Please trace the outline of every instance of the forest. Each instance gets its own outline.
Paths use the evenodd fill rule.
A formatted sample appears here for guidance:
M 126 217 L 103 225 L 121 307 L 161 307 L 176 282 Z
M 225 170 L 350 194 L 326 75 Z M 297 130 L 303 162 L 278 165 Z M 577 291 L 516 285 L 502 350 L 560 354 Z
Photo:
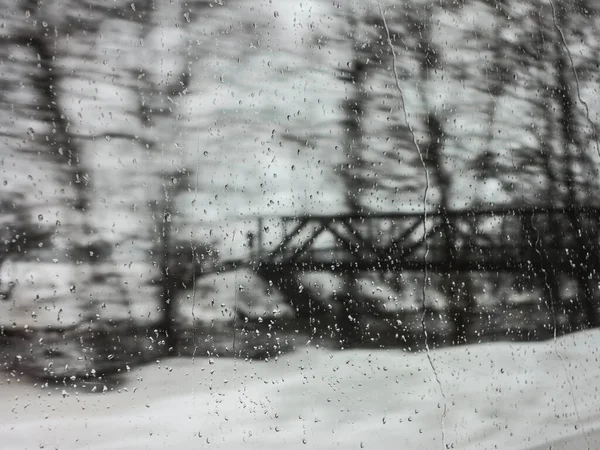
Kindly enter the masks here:
M 540 340 L 598 325 L 599 163 L 597 88 L 600 74 L 599 4 L 590 0 L 463 0 L 448 2 L 427 0 L 267 2 L 248 0 L 135 1 L 69 0 L 47 2 L 3 0 L 0 24 L 0 250 L 1 364 L 8 371 L 49 379 L 107 376 L 163 356 L 225 356 L 270 359 L 309 342 L 336 348 L 403 348 L 409 350 L 504 340 Z M 518 236 L 533 248 L 573 254 L 568 272 L 558 268 L 547 253 L 545 265 L 510 271 L 451 268 L 447 270 L 307 271 L 298 266 L 285 285 L 268 273 L 245 268 L 218 270 L 223 262 L 253 258 L 257 218 L 341 216 L 373 217 L 388 214 L 422 214 L 441 218 L 439 234 L 426 254 L 456 262 L 457 225 L 449 219 L 460 213 L 475 220 L 482 211 L 504 210 L 526 231 Z M 472 226 L 495 230 L 494 220 Z M 528 224 L 527 211 L 540 212 Z

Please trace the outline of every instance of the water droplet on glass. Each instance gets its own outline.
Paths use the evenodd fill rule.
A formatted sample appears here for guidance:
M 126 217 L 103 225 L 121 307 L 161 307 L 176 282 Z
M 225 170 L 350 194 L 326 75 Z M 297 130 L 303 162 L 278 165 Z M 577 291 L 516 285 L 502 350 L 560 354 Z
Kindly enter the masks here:
M 38 215 L 38 220 L 41 221 L 43 220 L 43 215 L 41 214 Z

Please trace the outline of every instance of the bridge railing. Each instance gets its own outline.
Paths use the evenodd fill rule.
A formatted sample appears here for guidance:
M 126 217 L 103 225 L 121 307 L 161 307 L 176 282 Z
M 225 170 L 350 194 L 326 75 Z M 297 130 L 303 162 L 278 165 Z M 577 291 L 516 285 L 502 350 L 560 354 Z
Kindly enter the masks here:
M 423 258 L 427 255 L 430 263 L 440 264 L 451 257 L 470 267 L 480 264 L 483 269 L 487 266 L 521 267 L 529 261 L 535 264 L 551 261 L 564 267 L 580 263 L 582 251 L 596 254 L 599 244 L 600 208 L 499 208 L 485 211 L 451 211 L 444 213 L 390 213 L 294 216 L 257 218 L 257 229 L 250 246 L 253 260 L 274 263 L 288 263 L 301 260 L 305 263 L 309 260 L 322 263 L 336 261 L 348 262 L 357 259 L 365 262 L 402 260 L 405 265 L 425 264 Z

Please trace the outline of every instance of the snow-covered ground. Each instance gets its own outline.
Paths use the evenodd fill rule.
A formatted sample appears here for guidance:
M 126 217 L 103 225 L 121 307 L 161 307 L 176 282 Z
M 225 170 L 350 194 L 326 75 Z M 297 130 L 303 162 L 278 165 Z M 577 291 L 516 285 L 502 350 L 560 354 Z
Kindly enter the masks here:
M 0 387 L 0 441 L 5 449 L 59 448 L 64 449 L 188 449 L 207 448 L 230 449 L 328 449 L 332 448 L 417 449 L 565 449 L 600 448 L 599 363 L 600 331 L 590 331 L 539 344 L 496 344 L 446 349 L 429 353 L 441 384 L 436 380 L 426 354 L 407 354 L 400 351 L 332 351 L 305 347 L 267 363 L 228 359 L 170 359 L 130 371 L 124 384 L 103 394 L 84 394 L 82 390 L 35 386 L 7 376 Z

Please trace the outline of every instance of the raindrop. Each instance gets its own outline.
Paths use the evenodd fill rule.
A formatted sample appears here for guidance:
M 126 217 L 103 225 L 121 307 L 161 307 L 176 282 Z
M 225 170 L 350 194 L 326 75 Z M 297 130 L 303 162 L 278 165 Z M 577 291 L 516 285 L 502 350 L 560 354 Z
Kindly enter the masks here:
M 38 215 L 38 220 L 41 221 L 43 220 L 43 215 L 41 214 Z
M 25 13 L 25 17 L 28 18 L 32 15 L 31 14 L 29 10 L 26 10 Z
M 130 3 L 132 4 L 130 5 L 132 10 L 135 11 L 136 11 L 136 8 L 134 3 Z

